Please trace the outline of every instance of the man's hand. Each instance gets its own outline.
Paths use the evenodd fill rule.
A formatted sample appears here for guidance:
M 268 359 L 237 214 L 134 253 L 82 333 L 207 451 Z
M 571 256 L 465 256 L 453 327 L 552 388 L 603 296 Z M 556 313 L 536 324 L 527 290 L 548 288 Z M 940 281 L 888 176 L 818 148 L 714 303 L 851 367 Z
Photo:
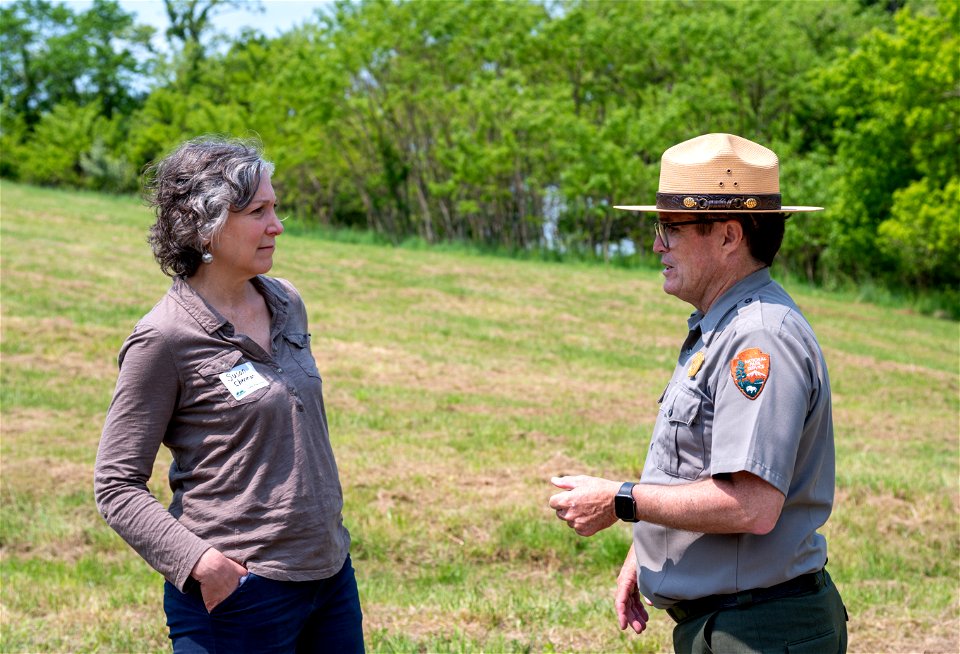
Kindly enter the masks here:
M 629 626 L 638 634 L 644 631 L 649 618 L 649 614 L 643 604 L 653 605 L 649 601 L 642 597 L 638 590 L 636 561 L 633 546 L 631 546 L 617 579 L 617 588 L 615 596 L 615 607 L 620 629 L 624 630 Z
M 210 612 L 238 588 L 240 578 L 247 574 L 246 568 L 225 556 L 213 547 L 203 553 L 191 572 L 191 576 L 199 582 L 202 596 L 206 610 Z
M 581 536 L 590 536 L 614 524 L 617 520 L 614 508 L 614 498 L 621 485 L 617 482 L 589 476 L 579 475 L 575 476 L 554 477 L 551 481 L 554 485 L 566 490 L 551 496 L 549 506 L 555 510 L 559 519 L 563 520 Z

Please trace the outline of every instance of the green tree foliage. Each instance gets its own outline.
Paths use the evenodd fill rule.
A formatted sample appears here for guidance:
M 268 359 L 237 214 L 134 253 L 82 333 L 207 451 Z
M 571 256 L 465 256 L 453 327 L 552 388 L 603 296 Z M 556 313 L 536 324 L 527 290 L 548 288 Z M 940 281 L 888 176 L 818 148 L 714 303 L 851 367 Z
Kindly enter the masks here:
M 958 191 L 960 140 L 960 88 L 958 4 L 945 0 L 913 10 L 908 6 L 896 14 L 894 31 L 873 30 L 862 38 L 854 49 L 827 70 L 823 80 L 824 95 L 833 101 L 836 178 L 828 228 L 830 239 L 823 255 L 832 270 L 861 277 L 874 276 L 884 270 L 922 285 L 933 284 L 956 286 L 960 281 L 957 267 Z
M 142 62 L 150 49 L 149 42 L 153 28 L 134 25 L 132 14 L 125 13 L 114 0 L 95 0 L 87 11 L 77 14 L 67 5 L 55 5 L 45 0 L 23 0 L 0 8 L 0 93 L 3 103 L 12 113 L 20 115 L 28 126 L 36 125 L 43 114 L 62 102 L 86 103 L 99 101 L 101 113 L 110 118 L 114 113 L 129 114 L 138 104 L 137 77 L 145 72 Z
M 132 15 L 124 12 L 114 0 L 95 0 L 89 9 L 78 14 L 67 5 L 55 5 L 44 0 L 24 0 L 0 7 L 0 101 L 2 105 L 2 163 L 0 167 L 4 175 L 40 183 L 95 187 L 113 190 L 128 190 L 134 185 L 130 177 L 131 166 L 116 151 L 108 155 L 105 149 L 117 149 L 124 139 L 117 131 L 142 101 L 142 77 L 146 70 L 145 58 L 151 52 L 149 42 L 154 28 L 135 25 Z M 105 169 L 90 165 L 86 174 L 80 160 L 112 161 L 109 176 Z M 97 143 L 98 153 L 89 150 Z
M 209 46 L 205 42 L 208 35 L 214 31 L 214 18 L 219 13 L 233 9 L 241 9 L 255 11 L 263 11 L 263 7 L 258 0 L 163 0 L 164 9 L 170 24 L 165 33 L 168 43 L 175 53 L 174 61 L 175 79 L 180 90 L 187 90 L 198 83 L 197 72 L 199 65 L 205 58 Z
M 927 177 L 894 192 L 894 201 L 891 212 L 891 217 L 881 223 L 878 230 L 878 244 L 881 250 L 898 264 L 896 272 L 922 287 L 944 286 L 955 289 L 960 276 L 960 220 L 957 207 L 960 196 L 960 178 L 954 176 L 941 188 L 936 188 Z
M 83 171 L 80 164 L 81 154 L 88 151 L 93 145 L 93 134 L 100 109 L 95 105 L 79 106 L 71 102 L 65 102 L 55 106 L 53 110 L 43 115 L 35 128 L 31 141 L 31 147 L 23 149 L 23 159 L 20 165 L 20 174 L 23 179 L 30 182 L 74 186 L 83 186 Z
M 816 281 L 885 277 L 923 289 L 957 285 L 957 221 L 950 209 L 957 198 L 957 10 L 955 2 L 839 0 L 674 0 L 667 2 L 598 2 L 590 0 L 337 1 L 316 14 L 315 20 L 272 39 L 251 30 L 217 46 L 215 14 L 242 6 L 232 0 L 166 0 L 172 53 L 154 61 L 153 87 L 140 102 L 129 75 L 142 74 L 118 47 L 140 32 L 110 1 L 99 0 L 87 19 L 43 0 L 19 0 L 3 9 L 3 148 L 25 156 L 0 162 L 0 173 L 42 182 L 117 189 L 135 185 L 134 171 L 191 135 L 214 133 L 260 138 L 277 167 L 274 183 L 289 212 L 320 223 L 371 229 L 396 242 L 413 235 L 429 242 L 457 240 L 524 250 L 544 248 L 610 258 L 628 244 L 648 252 L 653 239 L 651 219 L 614 210 L 613 204 L 650 202 L 656 192 L 660 155 L 665 148 L 698 134 L 715 131 L 736 132 L 770 146 L 782 157 L 781 183 L 786 204 L 817 204 L 829 210 L 791 219 L 778 265 Z M 55 64 L 80 37 L 114 45 L 101 64 Z

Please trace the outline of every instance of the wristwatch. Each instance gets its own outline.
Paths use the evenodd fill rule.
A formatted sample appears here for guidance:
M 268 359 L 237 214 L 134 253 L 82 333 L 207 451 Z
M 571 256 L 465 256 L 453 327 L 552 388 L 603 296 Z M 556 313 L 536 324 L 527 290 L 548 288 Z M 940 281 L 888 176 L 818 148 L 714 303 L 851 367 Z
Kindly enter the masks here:
M 615 515 L 621 520 L 627 522 L 638 522 L 636 515 L 636 503 L 632 493 L 632 489 L 636 484 L 633 482 L 624 482 L 615 497 L 614 501 Z

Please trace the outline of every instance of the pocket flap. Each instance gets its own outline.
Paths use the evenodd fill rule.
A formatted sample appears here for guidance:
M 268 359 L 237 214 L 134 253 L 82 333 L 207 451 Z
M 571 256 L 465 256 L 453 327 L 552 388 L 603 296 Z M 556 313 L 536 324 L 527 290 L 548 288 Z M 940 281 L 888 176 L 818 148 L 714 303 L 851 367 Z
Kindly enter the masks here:
M 691 425 L 695 423 L 701 404 L 701 399 L 697 396 L 693 395 L 678 387 L 674 393 L 672 398 L 662 404 L 660 409 L 666 416 L 670 422 L 678 423 L 686 425 Z
M 284 338 L 289 342 L 299 348 L 303 349 L 308 347 L 310 343 L 310 334 L 290 333 L 284 333 Z
M 239 364 L 243 358 L 243 353 L 238 350 L 230 350 L 200 363 L 197 368 L 199 374 L 205 377 L 216 376 L 231 370 Z

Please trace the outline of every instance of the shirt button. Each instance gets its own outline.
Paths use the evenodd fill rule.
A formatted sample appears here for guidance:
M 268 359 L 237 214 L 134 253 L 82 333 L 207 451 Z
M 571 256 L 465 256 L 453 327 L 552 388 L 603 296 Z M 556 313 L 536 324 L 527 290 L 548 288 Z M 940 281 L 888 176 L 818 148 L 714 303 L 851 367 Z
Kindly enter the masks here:
M 283 371 L 282 367 L 279 367 L 276 369 L 278 373 L 283 373 Z

